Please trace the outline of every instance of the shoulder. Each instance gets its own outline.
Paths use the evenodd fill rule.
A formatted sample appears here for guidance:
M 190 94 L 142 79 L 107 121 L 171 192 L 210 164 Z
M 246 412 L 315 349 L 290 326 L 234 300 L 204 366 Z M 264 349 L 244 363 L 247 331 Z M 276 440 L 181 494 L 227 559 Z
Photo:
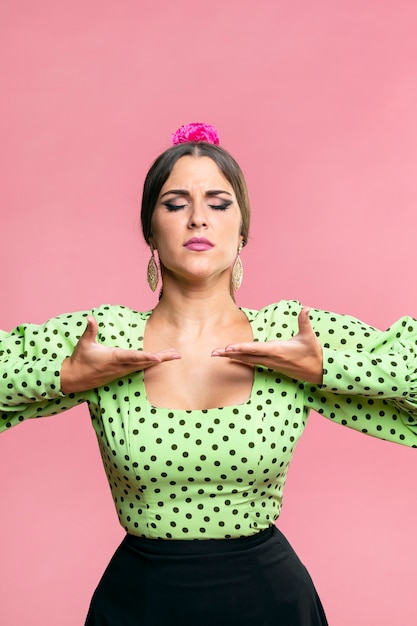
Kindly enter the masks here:
M 145 320 L 149 318 L 151 311 L 137 311 L 126 306 L 122 305 L 103 304 L 91 310 L 91 314 L 96 318 L 99 323 L 127 324 L 130 325 L 140 320 Z
M 137 311 L 123 305 L 117 305 L 103 304 L 90 312 L 96 318 L 99 329 L 97 340 L 101 343 L 105 343 L 109 345 L 116 345 L 123 348 L 130 348 L 133 346 L 140 345 L 143 339 L 145 324 L 152 311 Z
M 261 338 L 260 340 L 267 340 L 286 339 L 296 333 L 298 328 L 298 316 L 302 308 L 302 304 L 298 301 L 294 300 L 282 300 L 268 305 L 258 310 L 243 308 L 241 309 L 247 316 L 257 336 Z
M 243 312 L 247 315 L 250 320 L 263 320 L 266 322 L 276 319 L 289 317 L 293 316 L 297 317 L 302 308 L 302 304 L 296 300 L 281 300 L 267 305 L 260 309 L 252 309 L 244 307 L 240 307 Z

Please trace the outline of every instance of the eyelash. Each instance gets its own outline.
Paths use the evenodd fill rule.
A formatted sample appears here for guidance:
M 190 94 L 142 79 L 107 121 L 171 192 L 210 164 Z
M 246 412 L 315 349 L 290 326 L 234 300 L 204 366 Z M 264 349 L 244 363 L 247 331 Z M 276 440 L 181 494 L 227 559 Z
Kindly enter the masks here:
M 208 205 L 212 208 L 216 210 L 225 210 L 230 206 L 231 202 L 224 202 L 223 204 L 219 205 Z
M 163 203 L 169 211 L 176 211 L 184 208 L 187 205 L 177 205 L 166 202 L 167 203 Z
M 165 201 L 164 206 L 170 211 L 174 212 L 182 209 L 186 207 L 187 206 L 186 204 L 180 205 L 176 205 Z M 215 210 L 226 210 L 230 205 L 232 203 L 227 201 L 222 204 L 218 205 L 207 205 L 211 208 Z

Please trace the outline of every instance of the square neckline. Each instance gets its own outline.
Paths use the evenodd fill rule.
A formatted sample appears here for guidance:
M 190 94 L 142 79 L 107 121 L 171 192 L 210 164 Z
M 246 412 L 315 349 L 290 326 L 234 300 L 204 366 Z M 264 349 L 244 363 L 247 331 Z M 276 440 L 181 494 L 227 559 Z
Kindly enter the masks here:
M 260 382 L 260 374 L 264 368 L 258 365 L 254 365 L 253 377 L 251 389 L 247 400 L 238 404 L 228 404 L 221 406 L 202 409 L 189 409 L 162 407 L 152 404 L 148 398 L 145 382 L 145 370 L 140 371 L 141 391 L 141 395 L 143 395 L 144 401 L 153 412 L 184 413 L 182 414 L 202 413 L 206 414 L 212 412 L 220 411 L 225 412 L 235 409 L 241 410 L 252 403 L 253 398 L 258 390 Z M 250 325 L 252 333 L 252 341 L 258 341 L 253 323 L 258 311 L 244 307 L 238 307 L 245 315 Z M 142 315 L 141 342 L 141 348 L 143 351 L 144 340 L 146 325 L 152 313 L 153 308 Z

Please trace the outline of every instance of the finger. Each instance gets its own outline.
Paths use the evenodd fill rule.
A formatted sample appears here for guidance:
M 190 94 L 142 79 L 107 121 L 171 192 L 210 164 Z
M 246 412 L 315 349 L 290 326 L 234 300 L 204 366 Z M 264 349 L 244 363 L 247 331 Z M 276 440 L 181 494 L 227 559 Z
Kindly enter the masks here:
M 236 354 L 240 355 L 245 354 L 253 356 L 260 356 L 269 353 L 270 349 L 270 341 L 268 346 L 266 342 L 244 342 L 246 343 L 232 344 L 229 345 L 224 348 L 218 348 L 212 351 L 211 356 L 232 356 L 232 354 Z
M 82 338 L 95 343 L 98 332 L 98 324 L 95 318 L 91 315 L 87 316 L 87 324 L 85 329 L 82 335 Z
M 141 370 L 148 369 L 157 365 L 161 363 L 181 358 L 181 356 L 176 350 L 172 349 L 167 349 L 154 354 L 159 357 L 159 360 L 151 361 L 146 362 L 146 363 L 141 365 Z
M 249 365 L 253 365 L 262 363 L 267 364 L 267 359 L 260 355 L 250 355 L 238 353 L 222 353 L 224 354 L 214 355 L 218 357 L 228 359 L 229 361 L 238 362 L 242 364 Z
M 121 365 L 131 365 L 133 366 L 138 365 L 143 366 L 148 363 L 151 364 L 161 363 L 161 357 L 156 353 L 150 353 L 142 351 L 128 349 L 114 348 L 112 356 L 113 357 L 113 361 Z
M 171 360 L 180 359 L 181 355 L 174 349 L 166 349 L 156 353 L 160 358 L 162 362 Z
M 308 333 L 313 331 L 311 324 L 310 315 L 310 307 L 303 307 L 300 313 L 298 318 L 298 322 L 299 334 Z
M 139 364 L 144 367 L 147 363 L 151 365 L 167 361 L 181 358 L 180 354 L 175 349 L 166 349 L 156 353 L 137 350 L 115 348 L 113 352 L 113 357 L 118 363 L 126 365 L 135 365 Z

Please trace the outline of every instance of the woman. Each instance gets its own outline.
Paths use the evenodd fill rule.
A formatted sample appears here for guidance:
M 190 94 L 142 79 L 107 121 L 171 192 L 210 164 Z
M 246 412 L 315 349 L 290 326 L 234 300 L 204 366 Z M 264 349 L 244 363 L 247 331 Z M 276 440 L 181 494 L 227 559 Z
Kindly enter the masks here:
M 93 311 L 60 316 L 41 326 L 26 326 L 1 336 L 2 372 L 2 428 L 8 428 L 27 418 L 53 414 L 87 400 L 119 519 L 127 534 L 110 563 L 94 595 L 86 622 L 87 626 L 158 626 L 164 623 L 191 625 L 317 626 L 327 624 L 324 612 L 308 573 L 274 523 L 279 515 L 288 465 L 311 408 L 336 421 L 366 433 L 411 446 L 417 446 L 417 321 L 405 317 L 384 334 L 347 316 L 305 309 L 299 303 L 282 301 L 258 311 L 237 308 L 233 294 L 240 284 L 242 269 L 240 253 L 248 238 L 249 203 L 242 171 L 230 155 L 220 147 L 213 127 L 189 124 L 174 135 L 174 146 L 158 157 L 146 177 L 142 206 L 143 234 L 152 251 L 147 274 L 150 287 L 155 291 L 160 270 L 163 288 L 159 302 L 152 311 L 141 313 L 117 306 L 103 306 Z

